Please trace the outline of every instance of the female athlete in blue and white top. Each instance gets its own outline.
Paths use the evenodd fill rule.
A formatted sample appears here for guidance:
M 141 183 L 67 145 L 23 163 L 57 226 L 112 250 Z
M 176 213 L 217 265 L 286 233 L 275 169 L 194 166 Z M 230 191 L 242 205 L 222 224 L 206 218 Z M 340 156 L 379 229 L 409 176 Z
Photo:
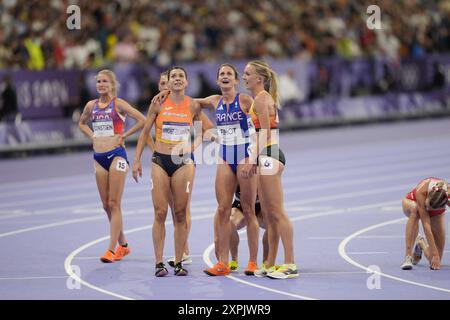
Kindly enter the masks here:
M 217 83 L 221 90 L 222 95 L 215 95 L 202 99 L 197 99 L 203 107 L 214 107 L 217 127 L 219 147 L 219 158 L 216 177 L 216 196 L 218 203 L 218 220 L 217 237 L 219 245 L 219 261 L 211 268 L 204 270 L 208 275 L 216 276 L 229 274 L 230 270 L 228 266 L 228 256 L 230 240 L 230 219 L 233 196 L 238 183 L 241 188 L 241 202 L 242 210 L 247 222 L 247 233 L 250 256 L 245 274 L 252 275 L 257 268 L 257 261 L 259 226 L 255 213 L 256 189 L 256 163 L 249 163 L 250 146 L 255 136 L 254 126 L 249 113 L 253 100 L 249 95 L 237 93 L 235 88 L 240 78 L 236 69 L 232 64 L 221 64 L 217 74 Z

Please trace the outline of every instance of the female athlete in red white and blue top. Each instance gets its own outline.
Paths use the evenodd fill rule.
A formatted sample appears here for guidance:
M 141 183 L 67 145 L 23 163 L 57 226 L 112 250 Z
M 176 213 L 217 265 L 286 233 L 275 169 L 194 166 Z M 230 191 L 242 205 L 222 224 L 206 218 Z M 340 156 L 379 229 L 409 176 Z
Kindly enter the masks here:
M 439 178 L 430 177 L 422 180 L 411 192 L 410 191 L 402 201 L 403 211 L 408 218 L 405 233 L 405 260 L 401 267 L 404 270 L 410 270 L 414 264 L 417 264 L 421 257 L 423 251 L 430 262 L 431 269 L 439 269 L 440 267 L 445 244 L 445 219 L 444 214 L 446 210 L 446 206 L 450 204 L 448 192 L 448 182 Z M 418 234 L 419 224 L 419 220 L 421 221 L 427 242 Z
M 124 144 L 125 139 L 143 127 L 145 119 L 143 115 L 124 100 L 117 98 L 118 83 L 115 74 L 109 70 L 101 70 L 96 77 L 96 85 L 99 95 L 98 99 L 89 101 L 86 105 L 80 118 L 79 127 L 84 134 L 92 140 L 94 152 L 94 163 L 97 186 L 103 206 L 111 225 L 110 241 L 108 249 L 100 260 L 108 263 L 122 259 L 129 251 L 122 228 L 122 217 L 120 205 L 128 166 L 127 156 Z M 125 119 L 127 115 L 137 121 L 129 130 L 125 131 Z M 89 121 L 92 125 L 92 129 L 87 125 Z M 119 246 L 115 248 L 117 242 Z

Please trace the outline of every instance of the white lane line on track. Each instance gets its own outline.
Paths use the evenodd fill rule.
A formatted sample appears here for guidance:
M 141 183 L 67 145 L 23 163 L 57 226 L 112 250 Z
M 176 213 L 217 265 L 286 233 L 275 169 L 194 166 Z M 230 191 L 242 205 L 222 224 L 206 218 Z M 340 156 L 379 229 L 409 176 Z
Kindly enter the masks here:
M 45 279 L 43 280 L 54 279 L 65 279 L 70 277 L 66 275 L 64 276 L 44 276 L 26 277 L 10 277 L 0 278 L 0 281 L 15 280 L 40 280 Z
M 61 184 L 61 189 L 67 184 L 73 183 L 81 181 L 91 181 L 96 178 L 93 170 L 89 173 L 78 174 L 60 177 L 56 177 L 50 178 L 44 177 L 45 183 L 52 183 Z M 10 191 L 12 189 L 17 188 L 17 192 L 21 191 L 25 188 L 38 188 L 42 187 L 43 180 L 38 178 L 33 180 L 16 182 L 2 183 L 0 185 L 0 192 L 6 190 Z M 200 178 L 209 175 L 202 172 L 197 176 Z M 89 161 L 92 159 L 88 159 L 85 161 Z M 93 167 L 90 165 L 89 169 Z M 146 174 L 144 171 L 144 175 Z M 88 170 L 85 171 L 88 172 Z M 149 174 L 149 172 L 146 173 Z
M 42 186 L 42 179 L 37 179 L 35 180 L 18 182 L 14 182 L 2 184 L 0 186 L 0 192 L 4 189 L 9 190 L 7 189 L 16 188 L 16 187 L 20 190 L 27 187 L 34 187 L 38 188 Z M 65 181 L 72 181 L 81 180 L 94 177 L 93 173 L 90 174 L 84 174 L 68 176 L 52 178 L 47 178 L 46 177 L 45 182 L 52 183 L 61 183 L 63 184 L 67 182 Z
M 393 202 L 391 201 L 389 202 L 371 204 L 349 208 L 343 209 L 339 209 L 331 210 L 327 212 L 316 213 L 297 217 L 291 219 L 291 221 L 297 221 L 326 216 L 339 214 L 348 213 L 352 214 L 362 210 L 380 207 L 380 206 L 390 204 Z M 314 298 L 296 295 L 289 293 L 264 287 L 263 286 L 255 285 L 254 283 L 243 280 L 231 275 L 227 277 L 233 280 L 252 286 L 269 291 L 292 297 L 296 297 L 302 299 L 313 300 L 317 300 Z M 213 264 L 210 258 L 211 253 L 214 248 L 214 244 L 210 244 L 205 251 L 203 260 L 210 268 Z M 242 233 L 243 229 L 239 232 Z
M 387 205 L 391 205 L 397 201 L 390 201 L 387 202 L 372 204 L 350 208 L 333 210 L 326 212 L 317 213 L 303 216 L 292 219 L 293 220 L 301 220 L 311 218 L 318 217 L 335 214 L 348 213 L 356 212 L 359 210 L 367 209 Z M 10 232 L 6 234 L 0 234 L 0 237 L 6 237 L 4 236 L 20 233 L 38 230 L 41 229 L 53 227 L 70 223 L 74 223 L 88 221 L 97 219 L 104 218 L 103 216 L 99 217 L 95 216 L 81 219 L 77 219 L 63 222 L 56 224 L 51 224 L 18 230 L 14 232 Z M 70 266 L 65 263 L 66 272 L 76 280 L 85 285 L 95 290 L 123 299 L 128 299 L 128 297 L 125 297 L 94 286 L 85 282 L 74 274 Z M 73 256 L 74 256 L 88 247 L 100 242 L 108 239 L 110 237 L 108 236 L 101 238 L 96 240 L 82 247 L 79 247 L 83 250 L 75 250 Z M 150 226 L 130 230 L 127 232 L 135 232 L 143 230 L 150 228 Z M 199 218 L 192 217 L 192 219 L 197 219 Z M 213 215 L 207 215 L 210 217 Z
M 369 236 L 359 236 L 356 238 L 361 239 L 393 239 L 404 238 L 404 235 L 371 235 Z M 342 240 L 346 238 L 346 236 L 326 236 L 322 237 L 318 236 L 319 237 L 307 237 L 307 239 L 312 240 Z
M 368 273 L 373 273 L 394 280 L 409 284 L 426 288 L 439 291 L 450 293 L 449 289 L 439 287 L 425 284 L 409 280 L 394 276 L 381 272 L 377 270 L 373 270 L 357 262 L 348 256 L 348 254 L 345 250 L 348 243 L 362 234 L 370 231 L 390 225 L 394 224 L 399 223 L 406 220 L 406 218 L 402 218 L 400 219 L 396 219 L 373 225 L 367 227 L 359 230 L 346 237 L 338 246 L 338 252 L 341 257 L 346 261 L 354 266 L 363 270 Z
M 27 232 L 40 230 L 65 225 L 95 220 L 104 219 L 104 215 L 97 215 L 78 219 L 64 220 L 64 221 L 47 224 L 16 230 L 0 234 L 0 238 Z M 136 210 L 125 211 L 123 214 L 124 216 L 134 214 L 153 212 L 153 209 L 140 209 Z M 323 198 L 315 198 L 316 202 L 320 202 L 323 201 Z M 291 202 L 286 202 L 286 207 L 289 211 L 289 206 Z M 338 209 L 343 211 L 347 210 L 351 210 L 351 208 L 347 209 Z M 293 211 L 298 211 L 295 206 Z M 393 202 L 391 201 L 387 204 L 392 204 Z M 307 202 L 315 202 L 310 200 Z M 208 199 L 207 202 L 211 202 Z M 200 202 L 196 202 L 197 205 Z M 346 195 L 349 196 L 348 192 Z
M 370 255 L 383 254 L 387 254 L 390 252 L 382 251 L 367 251 L 365 252 L 347 252 L 347 254 L 356 255 Z
M 58 222 L 41 225 L 36 226 L 27 228 L 20 229 L 0 234 L 0 238 L 19 234 L 28 232 L 33 231 L 41 230 L 66 225 L 96 220 L 105 219 L 105 215 L 97 215 L 88 217 L 76 219 L 66 220 Z M 123 216 L 128 216 L 142 213 L 144 210 L 135 210 L 126 212 L 128 213 L 123 213 Z
M 79 257 L 74 257 L 74 260 L 96 260 L 100 258 L 99 256 L 83 256 Z M 133 259 L 152 259 L 155 257 L 153 256 L 141 256 L 133 255 Z M 203 257 L 203 255 L 201 254 L 190 254 L 188 255 L 192 258 Z M 171 254 L 173 255 L 163 255 L 163 258 L 171 258 L 175 255 Z
M 339 186 L 339 187 L 355 185 L 359 183 L 366 183 L 367 179 L 365 178 L 361 179 L 348 180 L 350 179 L 337 183 L 330 183 L 314 185 L 310 185 L 305 187 L 287 187 L 285 191 L 286 195 L 295 193 L 318 190 L 325 188 L 331 188 L 334 186 Z M 69 206 L 62 208 L 54 208 L 34 211 L 30 214 L 40 215 L 51 214 L 60 212 L 64 210 L 68 211 L 69 210 L 80 209 L 94 206 L 98 207 L 98 201 L 82 205 L 73 206 Z M 378 176 L 372 179 L 372 182 L 403 178 L 411 176 L 409 172 L 405 173 L 395 174 L 380 176 Z M 150 198 L 147 194 L 146 196 L 127 198 L 127 201 L 135 203 L 140 202 L 149 202 L 150 207 Z M 372 192 L 365 192 L 357 193 L 351 192 L 346 196 L 344 193 L 343 197 L 361 196 L 373 194 Z M 409 190 L 410 185 L 402 185 L 391 189 L 391 191 L 400 190 Z M 0 216 L 0 220 L 17 217 L 14 215 L 10 215 L 8 216 Z M 311 200 L 302 200 L 295 204 L 304 204 L 311 203 Z M 322 198 L 324 201 L 337 199 L 336 195 L 326 198 Z M 425 171 L 423 172 L 414 172 L 417 174 L 426 174 L 430 171 Z M 196 190 L 195 194 L 201 194 L 203 190 Z M 199 201 L 195 201 L 194 204 L 200 203 Z M 26 214 L 21 214 L 21 216 L 26 216 Z M 204 190 L 210 190 L 210 187 Z
M 52 223 L 14 230 L 9 232 L 1 233 L 0 238 L 19 234 L 28 232 L 35 231 L 72 224 L 104 219 L 104 215 L 96 215 L 93 216 L 82 218 L 67 220 L 60 221 Z M 133 215 L 146 214 L 154 211 L 153 210 L 143 209 L 136 210 L 132 210 L 124 211 L 122 215 L 128 217 Z M 214 207 L 206 207 L 200 208 L 192 207 L 190 212 L 214 212 L 216 208 Z M 287 207 L 290 211 L 294 212 L 299 211 L 309 211 L 304 209 L 303 207 Z M 313 211 L 319 211 L 311 207 L 307 207 Z M 170 218 L 166 221 L 169 222 Z M 147 218 L 146 216 L 142 218 Z
M 302 272 L 301 274 L 302 276 L 313 275 L 336 275 L 355 274 L 366 274 L 366 272 L 358 271 L 332 271 L 328 272 Z
M 59 222 L 41 225 L 12 231 L 0 234 L 0 238 L 27 232 L 40 230 L 54 227 L 76 223 L 102 219 L 104 218 L 104 215 L 97 215 L 89 217 L 77 219 L 66 220 Z M 133 214 L 144 213 L 154 211 L 150 209 L 140 209 L 138 210 L 130 210 L 129 214 Z M 310 199 L 305 201 L 310 203 L 313 202 L 323 202 L 325 198 L 321 197 Z M 286 202 L 286 206 L 288 210 L 291 204 L 302 202 L 300 201 Z M 338 209 L 339 212 L 344 212 L 347 210 L 352 210 L 352 208 L 348 208 L 346 209 Z M 353 196 L 351 192 L 350 193 L 346 193 L 342 196 L 350 197 Z M 372 193 L 381 193 L 386 191 L 383 189 L 378 189 L 377 192 Z M 395 201 L 390 201 L 385 204 L 390 205 L 397 202 Z M 332 196 L 332 198 L 339 197 L 339 194 Z M 372 205 L 368 205 L 367 208 L 372 208 Z M 356 208 L 361 208 L 365 206 L 359 206 Z M 201 202 L 196 202 L 197 205 Z M 204 202 L 211 202 L 208 200 Z M 354 194 L 359 193 L 358 191 Z M 74 209 L 79 207 L 72 208 Z M 322 213 L 318 213 L 319 215 Z M 123 214 L 126 215 L 126 213 Z
M 77 183 L 72 182 L 63 187 L 59 186 L 54 186 L 50 185 L 49 187 L 40 186 L 29 190 L 20 190 L 20 193 L 17 190 L 8 192 L 4 192 L 0 193 L 0 199 L 4 197 L 6 201 L 11 200 L 10 198 L 15 196 L 20 195 L 20 197 L 38 194 L 47 193 L 51 191 L 59 191 L 64 190 L 62 191 L 67 192 L 71 190 L 78 191 L 81 189 L 86 190 L 87 185 L 92 187 L 92 192 L 96 193 L 97 191 L 95 187 L 92 183 L 92 175 L 86 175 L 85 179 Z M 143 192 L 147 191 L 145 181 L 144 179 L 144 183 L 137 187 L 133 183 L 131 188 L 129 184 L 126 192 L 129 194 L 136 192 Z M 357 180 L 350 181 L 346 180 L 344 181 L 340 181 L 338 186 L 351 185 Z M 17 217 L 21 215 L 27 215 L 26 213 L 14 212 L 6 212 Z M 16 206 L 19 204 L 33 204 L 29 202 L 21 203 L 16 199 L 11 202 Z M 373 182 L 377 181 L 381 181 L 385 179 L 384 177 L 375 177 L 370 180 Z M 292 190 L 293 191 L 298 191 L 315 190 L 309 187 Z M 206 180 L 200 180 L 196 181 L 196 185 L 202 185 Z M 284 177 L 284 183 L 288 182 L 288 177 Z M 407 173 L 402 176 L 408 177 L 409 173 Z M 346 169 L 347 165 L 345 168 L 337 168 L 339 170 Z M 373 159 L 368 159 L 370 160 L 369 164 L 373 162 Z M 53 199 L 57 195 L 53 192 Z M 310 166 L 309 167 L 308 173 L 311 173 Z M 337 171 L 335 166 L 332 171 Z M 323 170 L 321 170 L 319 174 L 323 174 Z M 358 167 L 362 166 L 359 162 Z M 354 169 L 355 165 L 350 167 Z M 42 181 L 43 183 L 47 183 L 47 181 Z M 82 195 L 78 195 L 76 198 L 80 197 Z M 5 204 L 5 201 L 1 202 Z M 397 210 L 398 208 L 392 209 Z M 382 210 L 387 210 L 383 208 Z M 414 157 L 416 160 L 418 159 Z M 2 214 L 0 211 L 0 215 Z
M 397 205 L 399 206 L 382 207 L 381 210 L 384 211 L 394 211 L 398 212 L 403 210 L 402 209 L 401 205 Z
M 78 180 L 90 181 L 93 177 L 93 173 L 82 173 L 84 174 L 79 174 L 62 177 L 57 177 L 44 179 L 46 183 L 58 183 L 65 184 L 67 181 L 70 185 Z M 12 188 L 17 188 L 23 191 L 23 188 L 34 187 L 38 190 L 42 187 L 42 180 L 40 179 L 30 181 L 12 182 L 0 184 L 0 191 L 9 190 Z M 333 164 L 340 163 L 349 164 L 353 164 L 352 160 L 357 160 L 353 162 L 360 164 L 364 160 L 371 162 L 379 163 L 378 158 L 385 160 L 387 159 L 391 159 L 390 155 L 369 154 L 368 156 L 354 158 L 349 161 L 349 159 L 339 159 L 333 158 Z M 433 151 L 437 159 L 442 155 L 440 154 L 436 154 L 436 148 L 433 146 L 428 149 L 425 147 L 419 150 L 415 149 L 411 150 L 405 150 L 401 153 L 407 157 L 412 156 L 416 159 L 420 159 L 413 155 L 417 154 L 419 156 L 427 153 L 427 151 Z M 327 167 L 329 163 L 322 163 L 315 161 L 303 164 L 306 165 L 310 168 L 315 166 L 319 168 L 319 173 L 323 172 L 322 168 L 325 166 Z M 333 168 L 339 170 L 349 168 L 349 167 L 354 168 L 354 165 L 345 165 L 347 166 Z M 393 158 L 395 160 L 398 156 L 396 153 Z M 203 175 L 201 174 L 195 177 L 203 177 Z M 446 151 L 442 156 L 449 154 Z M 89 157 L 85 159 L 89 161 Z M 368 165 L 364 163 L 365 166 Z
M 74 205 L 62 207 L 58 207 L 50 209 L 37 210 L 30 213 L 29 215 L 37 216 L 50 214 L 57 213 L 63 211 L 70 211 L 71 213 L 75 213 L 92 209 L 97 213 L 99 209 L 103 212 L 101 205 L 100 200 L 96 201 L 97 202 L 86 203 L 82 205 Z M 140 201 L 144 201 L 148 202 L 148 208 L 144 209 L 137 209 L 139 210 L 149 212 L 153 210 L 153 206 L 151 204 L 151 198 L 148 196 L 141 196 L 143 197 L 132 198 L 128 198 L 127 201 L 134 204 Z M 216 200 L 207 199 L 209 200 L 195 201 L 194 205 L 198 205 L 209 204 Z M 10 218 L 14 218 L 14 216 L 9 216 L 1 217 L 0 215 L 0 220 Z M 123 205 L 122 210 L 126 210 Z
M 288 202 L 293 205 L 293 204 L 297 205 L 308 204 L 316 202 L 321 202 L 331 200 L 335 200 L 343 198 L 351 198 L 357 196 L 367 195 L 371 195 L 388 192 L 395 190 L 407 189 L 408 185 L 399 185 L 397 186 L 393 186 L 389 188 L 382 188 L 376 189 L 369 191 L 361 191 L 351 192 L 340 194 L 335 194 L 328 197 L 314 198 L 303 200 Z M 76 206 L 72 206 L 56 208 L 49 209 L 36 211 L 34 214 L 39 215 L 46 214 L 63 211 L 64 210 L 77 210 L 91 207 L 95 205 L 98 206 L 98 202 Z M 142 197 L 127 199 L 127 201 L 137 202 L 138 199 L 148 201 L 150 202 L 150 199 L 147 195 Z M 193 204 L 198 205 L 202 203 L 211 203 L 211 200 L 207 200 L 205 201 L 195 201 Z M 294 192 L 294 188 L 290 188 L 284 193 L 289 193 Z M 390 179 L 395 178 L 395 175 L 388 176 Z M 397 202 L 389 202 L 390 205 Z M 0 217 L 1 218 L 8 218 L 6 217 Z M 14 218 L 10 216 L 9 218 Z M 0 233 L 0 237 L 2 236 Z
M 252 282 L 246 281 L 239 278 L 231 275 L 230 275 L 225 276 L 225 277 L 234 281 L 242 283 L 256 288 L 275 293 L 294 298 L 306 300 L 316 300 L 316 299 L 309 297 L 299 295 L 279 290 L 274 289 L 264 286 L 259 285 Z M 209 245 L 204 252 L 203 259 L 206 264 L 211 267 L 213 264 L 210 258 L 210 254 L 214 249 L 214 243 L 210 245 Z
M 64 221 L 47 224 L 26 228 L 15 230 L 13 231 L 0 234 L 0 238 L 15 235 L 32 231 L 35 231 L 65 225 L 76 223 L 85 222 L 95 220 L 97 220 L 105 217 L 101 217 L 95 216 L 93 217 L 89 217 L 77 219 L 67 220 Z
M 117 294 L 113 292 L 105 290 L 99 287 L 93 285 L 82 279 L 77 274 L 73 272 L 72 267 L 72 261 L 79 253 L 92 246 L 96 244 L 109 239 L 109 235 L 90 242 L 78 248 L 69 254 L 65 260 L 64 265 L 67 274 L 74 280 L 87 287 L 105 294 L 110 295 L 117 298 L 127 300 L 134 300 L 134 299 L 123 295 Z M 124 231 L 125 234 L 129 234 L 149 229 L 153 226 L 151 225 L 144 226 Z M 206 219 L 214 216 L 210 213 L 209 215 L 195 216 L 191 217 L 191 220 L 197 220 Z M 173 224 L 169 220 L 166 224 Z
M 400 174 L 380 174 L 370 180 L 372 182 L 377 182 L 394 179 L 395 178 L 406 178 L 411 176 L 409 169 L 416 168 L 415 163 L 417 162 L 413 162 L 413 166 L 408 167 L 408 164 L 401 163 L 402 170 Z M 45 196 L 44 198 L 21 200 L 14 199 L 12 202 L 4 201 L 0 204 L 0 208 L 5 208 L 45 203 L 49 201 Z M 96 193 L 91 191 L 86 193 L 78 193 L 60 196 L 52 196 L 52 202 L 59 201 L 63 201 L 80 199 L 84 199 L 89 196 L 93 197 L 97 197 Z M 320 178 L 327 179 L 332 179 L 341 176 L 347 176 L 356 172 L 353 166 L 350 171 L 342 170 L 333 170 L 324 174 L 315 174 L 314 181 Z M 332 183 L 327 183 L 328 187 L 341 187 L 358 183 L 366 183 L 368 178 L 364 178 L 345 180 Z M 319 190 L 323 188 L 323 184 L 317 184 L 304 187 L 290 188 L 286 188 L 285 194 L 298 193 L 298 192 L 307 191 Z M 126 190 L 126 194 L 129 195 L 136 193 L 140 193 L 148 191 L 143 185 L 143 188 L 128 188 L 131 190 Z M 202 194 L 206 192 L 210 192 L 211 188 L 209 186 L 204 188 L 196 188 L 195 194 Z M 295 175 L 295 182 L 305 179 L 314 178 L 309 174 L 305 175 Z M 418 171 L 414 169 L 415 175 L 426 175 L 429 171 Z M 145 201 L 148 197 L 138 197 L 139 200 Z M 288 183 L 289 179 L 284 178 L 282 183 Z M 368 168 L 366 167 L 362 169 L 366 173 Z M 79 187 L 85 189 L 85 184 Z M 198 180 L 196 184 L 201 183 Z M 408 184 L 405 188 L 410 187 Z M 390 169 L 388 173 L 392 171 L 390 167 Z M 201 180 L 202 182 L 208 180 Z
M 101 242 L 109 239 L 109 235 L 90 242 L 78 248 L 69 254 L 64 262 L 64 266 L 67 273 L 76 281 L 87 287 L 105 294 L 110 295 L 117 298 L 128 300 L 133 300 L 133 298 L 128 297 L 121 295 L 115 293 L 101 288 L 91 284 L 84 280 L 74 273 L 71 267 L 72 260 L 81 252 L 92 246 Z M 298 217 L 291 219 L 293 221 L 297 221 L 320 217 L 331 215 L 335 215 L 345 213 L 355 213 L 359 210 L 363 210 L 367 209 L 374 208 L 385 205 L 390 205 L 395 201 L 391 201 L 387 202 L 377 203 L 367 205 L 344 209 L 339 209 L 331 210 L 326 212 L 316 213 Z M 145 230 L 150 229 L 152 225 L 136 228 L 125 231 L 125 234 L 128 234 Z M 193 220 L 199 220 L 214 216 L 212 215 L 206 215 L 204 216 L 194 216 L 190 218 Z M 170 225 L 170 222 L 165 223 Z M 239 281 L 243 283 L 243 280 Z

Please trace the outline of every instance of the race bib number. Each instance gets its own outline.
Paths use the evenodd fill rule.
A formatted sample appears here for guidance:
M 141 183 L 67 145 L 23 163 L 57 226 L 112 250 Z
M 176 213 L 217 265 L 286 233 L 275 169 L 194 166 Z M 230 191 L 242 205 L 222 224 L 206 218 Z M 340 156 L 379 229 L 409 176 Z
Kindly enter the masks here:
M 105 137 L 114 136 L 114 131 L 113 122 L 111 121 L 100 121 L 96 122 L 93 122 L 92 124 L 94 135 L 94 137 Z
M 190 127 L 189 123 L 176 123 L 164 122 L 162 128 L 162 139 L 165 140 L 173 142 L 184 142 L 189 141 L 190 135 Z
M 121 159 L 120 158 L 117 162 L 116 166 L 116 170 L 119 171 L 126 172 L 127 166 L 127 162 L 125 160 Z
M 261 169 L 265 169 L 269 170 L 274 168 L 274 159 L 270 157 L 262 156 L 260 156 L 259 159 L 259 164 Z
M 222 144 L 229 145 L 233 145 L 242 144 L 246 142 L 241 127 L 239 123 L 235 123 L 237 124 L 222 125 L 218 126 L 217 130 L 220 137 L 220 140 Z

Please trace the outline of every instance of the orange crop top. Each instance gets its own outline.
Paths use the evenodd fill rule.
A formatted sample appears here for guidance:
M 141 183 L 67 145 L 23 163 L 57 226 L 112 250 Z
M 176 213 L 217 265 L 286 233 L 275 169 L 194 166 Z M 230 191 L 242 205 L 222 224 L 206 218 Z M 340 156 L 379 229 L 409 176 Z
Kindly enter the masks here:
M 278 110 L 276 109 L 274 115 L 270 115 L 269 118 L 270 122 L 271 136 L 270 142 L 267 143 L 266 147 L 276 144 L 278 144 L 278 129 L 277 131 L 279 121 L 278 116 Z M 251 106 L 249 111 L 249 115 L 250 115 L 256 131 L 258 131 L 262 128 L 260 123 L 255 109 L 254 111 L 254 101 Z
M 191 134 L 190 130 L 193 123 L 190 108 L 190 97 L 185 96 L 183 102 L 179 104 L 175 103 L 168 97 L 163 104 L 160 112 L 156 118 L 156 140 L 159 141 L 170 144 L 177 144 L 189 141 Z

